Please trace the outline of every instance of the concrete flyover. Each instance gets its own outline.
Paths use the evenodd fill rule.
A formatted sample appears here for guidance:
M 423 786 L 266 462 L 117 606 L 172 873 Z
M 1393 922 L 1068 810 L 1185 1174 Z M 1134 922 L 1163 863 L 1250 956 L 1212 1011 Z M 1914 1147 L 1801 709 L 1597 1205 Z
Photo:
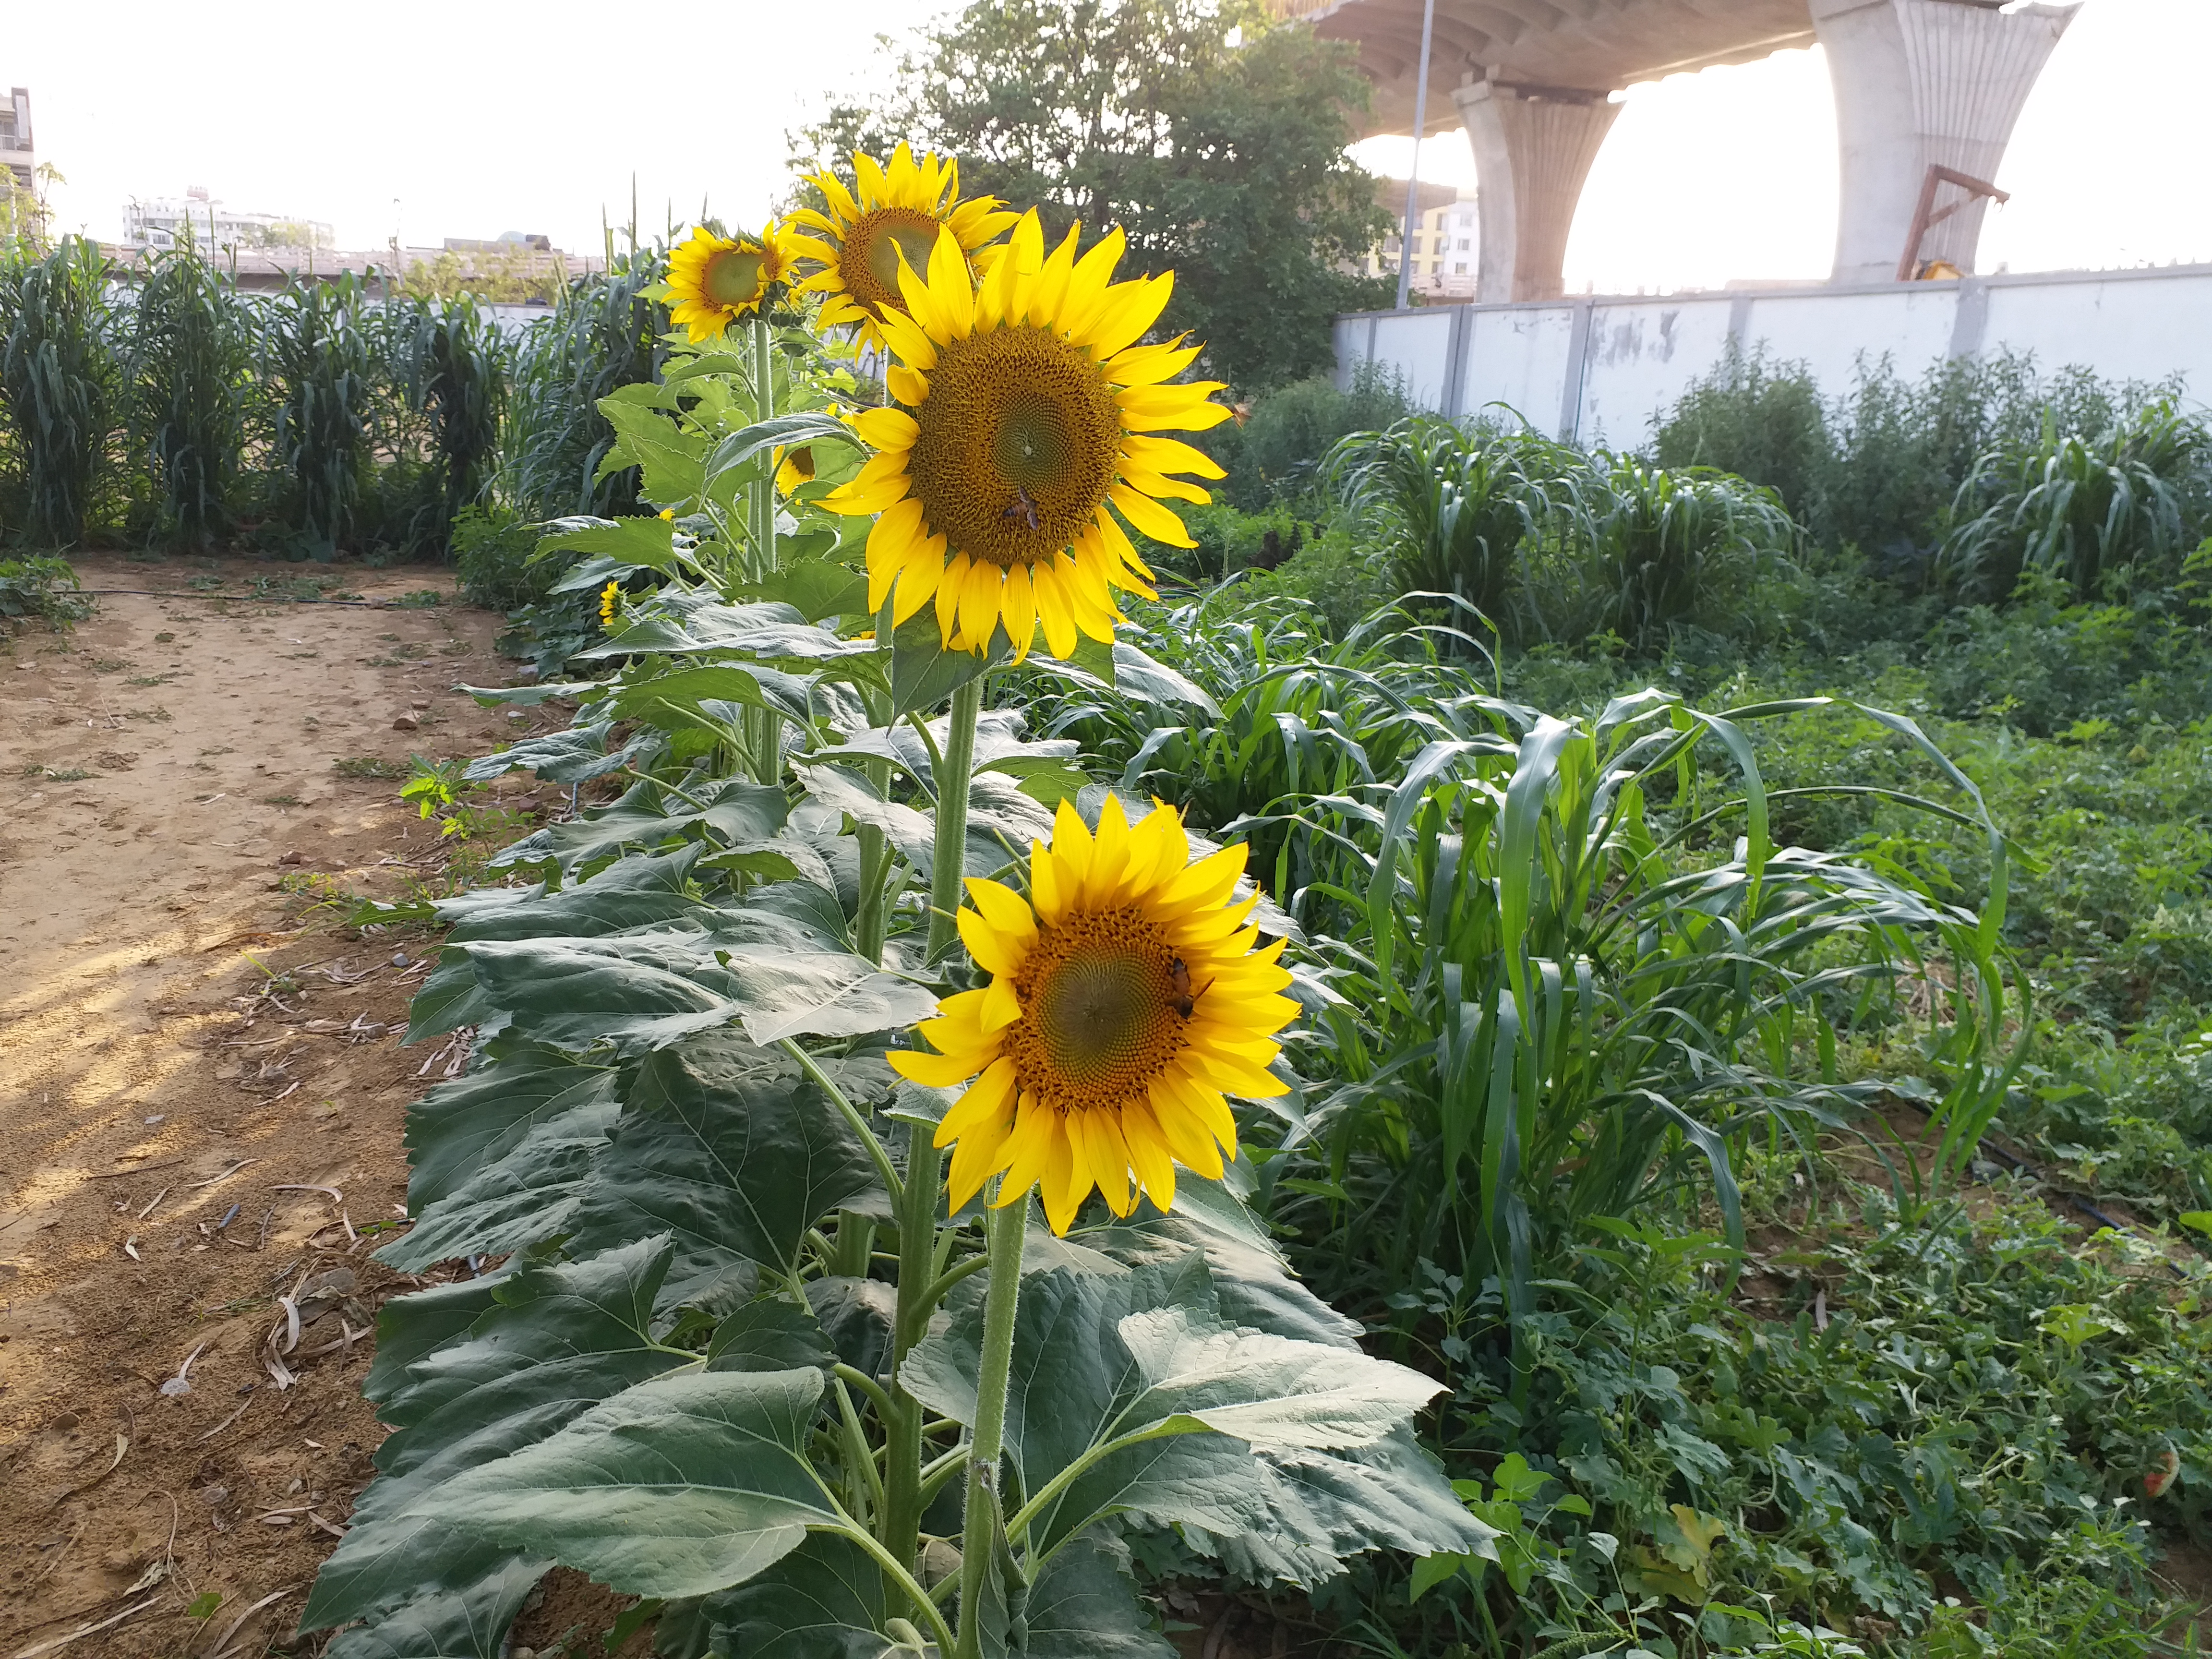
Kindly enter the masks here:
M 1479 168 L 1480 228 L 1479 297 L 1487 302 L 1547 300 L 1561 295 L 1563 256 L 1581 190 L 1619 109 L 1609 95 L 1638 81 L 1761 58 L 1786 49 L 1823 46 L 1835 89 L 1842 166 L 1836 283 L 1894 280 L 1935 167 L 1980 181 L 1993 178 L 2027 94 L 2080 4 L 1992 0 L 1436 0 L 1425 123 L 1430 132 L 1464 125 Z M 1308 19 L 1322 36 L 1354 41 L 1376 95 L 1364 136 L 1412 131 L 1425 0 L 1276 0 L 1284 15 Z M 1944 181 L 1915 263 L 1940 259 L 1971 274 L 1986 201 Z

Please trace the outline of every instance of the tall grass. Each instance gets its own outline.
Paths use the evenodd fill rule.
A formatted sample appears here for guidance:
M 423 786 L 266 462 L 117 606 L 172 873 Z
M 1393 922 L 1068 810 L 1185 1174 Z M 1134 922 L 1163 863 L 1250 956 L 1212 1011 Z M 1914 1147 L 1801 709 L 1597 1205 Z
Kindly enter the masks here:
M 2172 400 L 2160 398 L 2090 436 L 2060 428 L 2055 410 L 2048 410 L 2033 444 L 1985 454 L 1960 488 L 1954 512 L 1959 520 L 1942 549 L 1942 567 L 1952 583 L 1968 598 L 2003 599 L 2027 571 L 2057 578 L 2082 599 L 2108 597 L 2111 584 L 2130 570 L 2146 580 L 2172 579 L 2204 505 L 2188 499 L 2211 481 L 2212 433 L 2185 416 Z
M 642 293 L 660 276 L 660 258 L 652 251 L 637 250 L 614 260 L 608 270 L 571 283 L 556 304 L 553 315 L 535 325 L 517 354 L 501 446 L 501 493 L 526 517 L 541 520 L 571 514 L 619 515 L 637 510 L 635 470 L 598 478 L 597 467 L 615 441 L 612 430 L 597 408 L 598 402 L 621 386 L 656 380 L 663 355 L 659 337 L 669 328 L 665 307 Z
M 450 556 L 453 523 L 464 511 L 483 503 L 495 467 L 511 346 L 469 295 L 434 301 L 414 300 L 387 308 L 386 348 L 410 410 L 421 417 L 427 428 L 422 438 L 433 473 L 427 524 L 410 527 L 408 545 Z
M 34 546 L 66 549 L 83 540 L 104 469 L 119 399 L 119 369 L 112 343 L 115 331 L 106 295 L 107 264 L 96 243 L 83 238 L 63 238 L 49 254 L 21 252 L 0 264 L 0 419 L 9 429 L 11 468 L 6 528 Z
M 282 473 L 281 501 L 284 517 L 315 557 L 329 559 L 353 530 L 367 467 L 375 414 L 370 349 L 358 318 L 364 297 L 359 279 L 348 276 L 327 283 L 294 284 L 269 306 L 262 337 L 262 367 L 273 401 L 273 450 Z
M 130 337 L 128 363 L 133 441 L 150 482 L 147 533 L 155 541 L 187 549 L 211 544 L 229 532 L 234 520 L 252 386 L 252 318 L 233 283 L 210 264 L 188 234 L 176 247 L 151 255 L 141 270 Z

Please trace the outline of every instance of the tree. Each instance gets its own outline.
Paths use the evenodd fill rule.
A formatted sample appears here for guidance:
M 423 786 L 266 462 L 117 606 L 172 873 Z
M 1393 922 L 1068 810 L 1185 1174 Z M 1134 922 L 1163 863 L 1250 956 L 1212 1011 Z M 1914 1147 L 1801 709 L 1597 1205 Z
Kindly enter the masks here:
M 1276 22 L 1257 0 L 978 0 L 895 58 L 892 95 L 872 105 L 843 103 L 792 138 L 799 161 L 842 167 L 856 148 L 881 155 L 902 139 L 958 157 L 963 189 L 1041 207 L 1049 236 L 1079 219 L 1090 233 L 1119 222 L 1130 242 L 1125 273 L 1176 269 L 1177 288 L 1164 325 L 1206 343 L 1205 368 L 1248 394 L 1325 370 L 1332 362 L 1328 322 L 1334 313 L 1379 302 L 1382 285 L 1343 269 L 1388 229 L 1370 177 L 1345 153 L 1368 92 L 1347 46 L 1319 40 L 1305 26 Z

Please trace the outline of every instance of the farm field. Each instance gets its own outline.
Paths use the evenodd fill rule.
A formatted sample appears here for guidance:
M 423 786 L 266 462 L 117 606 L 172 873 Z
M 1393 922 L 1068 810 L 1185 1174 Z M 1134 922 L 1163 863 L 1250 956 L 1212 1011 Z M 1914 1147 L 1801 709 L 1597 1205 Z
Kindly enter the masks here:
M 283 1590 L 239 1635 L 277 1632 L 333 1539 L 315 1522 L 341 1520 L 381 1433 L 359 1391 L 374 1309 L 392 1281 L 355 1242 L 388 1224 L 406 1186 L 400 1112 L 421 1090 L 424 1054 L 398 1050 L 421 946 L 335 933 L 309 906 L 317 881 L 397 893 L 443 860 L 397 794 L 411 750 L 478 748 L 514 733 L 451 687 L 501 670 L 488 649 L 496 618 L 452 605 L 451 583 L 434 572 L 356 572 L 343 591 L 386 603 L 378 610 L 205 596 L 300 591 L 259 561 L 139 562 L 89 556 L 78 563 L 86 586 L 159 589 L 162 598 L 109 597 L 72 634 L 24 633 L 1 658 L 0 969 L 0 1464 L 10 1497 L 0 1518 L 0 1645 L 10 1653 L 133 1607 L 141 1610 L 74 1650 L 167 1656 L 219 1632 L 251 1603 Z M 294 1349 L 297 1383 L 280 1391 L 258 1358 L 280 1296 L 308 1283 L 312 1322 Z M 187 1618 L 185 1604 L 208 1593 L 222 1597 L 211 1623 Z M 428 589 L 446 602 L 428 608 L 396 603 Z

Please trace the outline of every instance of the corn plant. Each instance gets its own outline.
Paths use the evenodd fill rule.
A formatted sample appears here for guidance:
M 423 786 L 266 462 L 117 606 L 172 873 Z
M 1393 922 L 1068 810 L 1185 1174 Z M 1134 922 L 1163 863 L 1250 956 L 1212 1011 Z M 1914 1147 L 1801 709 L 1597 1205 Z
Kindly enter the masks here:
M 106 295 L 107 263 L 95 241 L 71 236 L 42 257 L 21 249 L 0 263 L 0 420 L 7 426 L 14 468 L 15 523 L 6 527 L 34 545 L 66 549 L 83 540 L 108 460 L 107 447 L 118 405 L 118 370 L 112 343 L 115 332 Z
M 377 307 L 372 337 L 380 368 L 393 392 L 392 429 L 404 434 L 395 445 L 391 464 L 402 468 L 426 463 L 420 487 L 401 520 L 382 526 L 385 540 L 409 550 L 450 557 L 454 520 L 485 499 L 495 465 L 510 349 L 498 329 L 467 294 L 438 301 L 410 299 Z
M 1468 602 L 1496 628 L 1505 629 L 1517 591 L 1522 544 L 1562 524 L 1572 524 L 1582 517 L 1581 481 L 1587 465 L 1577 452 L 1528 431 L 1500 433 L 1418 414 L 1377 433 L 1356 433 L 1337 443 L 1322 465 L 1328 486 L 1388 560 L 1401 592 L 1447 592 Z
M 272 447 L 281 471 L 284 515 L 314 556 L 327 560 L 353 532 L 374 435 L 376 389 L 370 346 L 359 321 L 364 297 L 358 279 L 349 276 L 328 283 L 294 284 L 267 307 L 261 344 L 262 371 L 269 382 L 274 404 Z
M 1962 591 L 1989 599 L 2003 599 L 2024 572 L 2033 571 L 2063 580 L 2082 601 L 2100 598 L 2134 566 L 2155 577 L 2163 574 L 2188 540 L 2189 495 L 2205 488 L 2212 433 L 2184 416 L 2172 399 L 2160 398 L 2113 422 L 2094 436 L 2060 429 L 2053 410 L 2044 410 L 2039 441 L 2026 447 L 1986 453 L 1961 487 L 1953 506 L 1954 526 L 1940 553 L 1942 568 Z
M 229 531 L 234 515 L 252 385 L 252 320 L 234 285 L 208 263 L 188 233 L 178 246 L 150 255 L 140 274 L 127 350 L 134 444 L 146 465 L 155 495 L 149 535 L 174 546 L 196 548 L 212 544 Z
M 1800 532 L 1776 493 L 1711 467 L 1666 469 L 1630 454 L 1595 457 L 1582 494 L 1588 514 L 1553 570 L 1571 586 L 1567 592 L 1554 587 L 1536 600 L 1537 613 L 1553 619 L 1553 633 L 1577 640 L 1606 629 L 1644 650 L 1664 646 L 1675 627 L 1731 604 L 1756 609 L 1760 580 L 1786 569 Z
M 659 276 L 658 255 L 637 251 L 563 289 L 550 316 L 534 324 L 516 354 L 501 446 L 500 490 L 530 518 L 550 519 L 574 514 L 628 514 L 636 510 L 638 479 L 634 471 L 602 477 L 599 465 L 617 440 L 599 402 L 623 386 L 654 382 L 665 352 L 659 338 L 668 325 L 665 307 L 643 295 Z

